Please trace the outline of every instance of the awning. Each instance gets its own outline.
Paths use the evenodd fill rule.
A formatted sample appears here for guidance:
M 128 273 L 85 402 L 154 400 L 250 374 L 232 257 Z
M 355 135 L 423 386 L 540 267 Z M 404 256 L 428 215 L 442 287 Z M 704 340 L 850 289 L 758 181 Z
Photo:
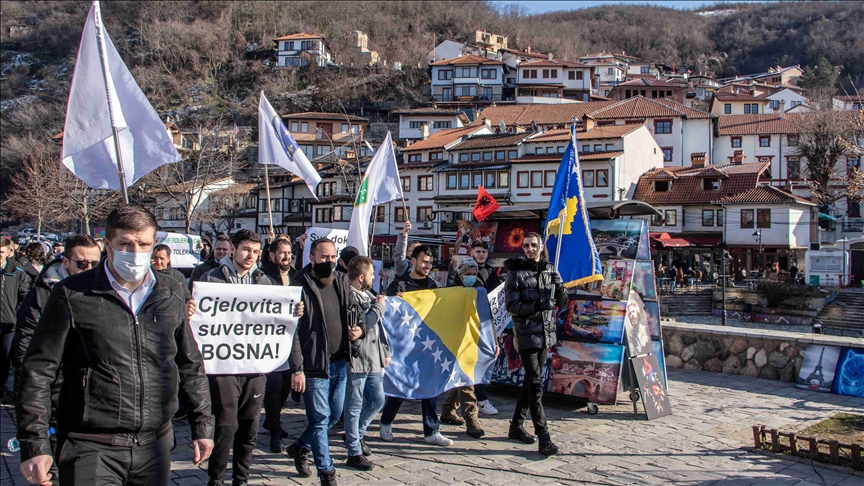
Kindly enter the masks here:
M 696 237 L 686 236 L 682 237 L 692 245 L 690 246 L 706 246 L 711 247 L 720 245 L 722 241 L 722 237 Z
M 820 221 L 828 221 L 837 222 L 838 220 L 837 218 L 821 212 L 818 215 Z
M 660 212 L 649 204 L 639 201 L 601 201 L 597 202 L 588 202 L 587 207 L 590 219 L 611 219 L 622 216 L 650 215 L 655 214 L 662 216 Z M 543 219 L 550 203 L 522 203 L 509 206 L 503 206 L 488 217 L 490 220 L 513 219 Z M 442 207 L 435 212 L 471 213 L 473 206 L 461 207 Z
M 661 244 L 665 247 L 687 247 L 691 246 L 690 242 L 683 238 L 671 238 L 668 233 L 650 233 L 649 236 L 651 239 Z

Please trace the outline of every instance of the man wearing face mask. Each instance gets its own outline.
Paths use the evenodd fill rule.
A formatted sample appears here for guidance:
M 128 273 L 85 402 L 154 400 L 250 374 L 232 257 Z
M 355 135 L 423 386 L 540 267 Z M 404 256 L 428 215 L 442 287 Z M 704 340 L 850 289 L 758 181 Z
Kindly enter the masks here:
M 347 377 L 346 364 L 349 340 L 360 336 L 366 331 L 361 324 L 355 326 L 349 314 L 352 301 L 351 288 L 347 275 L 335 271 L 337 256 L 335 244 L 326 237 L 313 241 L 310 250 L 310 262 L 295 278 L 292 284 L 303 288 L 304 315 L 298 322 L 290 357 L 292 389 L 303 393 L 308 426 L 297 441 L 288 448 L 287 454 L 294 459 L 296 470 L 301 477 L 311 476 L 307 455 L 312 452 L 321 485 L 336 485 L 335 469 L 329 452 L 328 431 L 339 419 L 343 410 Z
M 252 457 L 257 441 L 257 436 L 266 378 L 264 374 L 237 374 L 233 375 L 209 375 L 210 392 L 213 400 L 213 413 L 216 419 L 215 444 L 208 466 L 209 486 L 222 485 L 227 469 L 228 460 L 233 440 L 233 486 L 243 486 L 247 484 Z M 225 256 L 221 261 L 221 266 L 213 269 L 204 276 L 203 282 L 249 285 L 275 285 L 273 281 L 258 268 L 256 263 L 261 252 L 261 239 L 255 232 L 244 229 L 234 234 L 232 242 L 234 249 L 233 257 Z M 301 303 L 294 307 L 296 316 L 302 315 L 303 307 Z
M 174 441 L 171 418 L 177 409 L 178 385 L 188 414 L 193 440 L 193 462 L 197 465 L 208 458 L 212 449 L 213 422 L 208 388 L 201 357 L 187 321 L 183 287 L 170 277 L 152 272 L 149 259 L 156 240 L 156 219 L 147 210 L 136 206 L 124 206 L 111 212 L 106 220 L 107 259 L 96 268 L 69 277 L 55 284 L 22 362 L 19 388 L 21 395 L 16 408 L 22 459 L 20 470 L 29 483 L 43 484 L 52 480 L 48 471 L 52 461 L 48 429 L 51 415 L 51 387 L 62 367 L 63 377 L 56 416 L 58 441 L 57 459 L 62 485 L 117 484 L 137 485 L 166 484 L 170 481 L 170 456 Z

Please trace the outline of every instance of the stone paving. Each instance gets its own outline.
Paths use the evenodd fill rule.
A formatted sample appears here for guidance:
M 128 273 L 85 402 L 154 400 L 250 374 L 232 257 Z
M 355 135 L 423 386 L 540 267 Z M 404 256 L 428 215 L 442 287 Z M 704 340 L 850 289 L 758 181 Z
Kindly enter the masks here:
M 487 435 L 479 440 L 469 438 L 462 428 L 442 425 L 442 432 L 456 441 L 449 449 L 423 444 L 418 404 L 405 404 L 394 425 L 395 443 L 382 443 L 377 437 L 377 421 L 370 428 L 368 441 L 378 467 L 370 472 L 360 472 L 343 466 L 346 456 L 339 429 L 331 432 L 332 453 L 338 469 L 340 485 L 367 484 L 387 485 L 420 484 L 426 486 L 459 484 L 482 485 L 555 484 L 638 485 L 673 484 L 694 486 L 781 485 L 864 485 L 864 474 L 752 451 L 752 425 L 761 424 L 794 431 L 841 411 L 860 412 L 864 409 L 864 399 L 799 390 L 789 383 L 722 374 L 669 369 L 669 383 L 674 415 L 647 422 L 643 413 L 635 420 L 631 405 L 622 394 L 618 406 L 601 406 L 598 415 L 591 415 L 575 401 L 551 396 L 544 400 L 553 438 L 563 450 L 560 455 L 545 459 L 533 447 L 505 440 L 508 420 L 515 406 L 516 390 L 490 386 L 490 397 L 501 412 L 497 417 L 481 419 Z M 300 479 L 287 456 L 269 453 L 269 435 L 261 429 L 249 485 L 317 485 L 317 478 Z M 206 484 L 206 469 L 192 466 L 188 427 L 176 420 L 177 447 L 173 455 L 173 484 L 179 486 Z M 26 485 L 18 470 L 18 455 L 4 450 L 0 456 L 0 486 Z M 290 402 L 282 421 L 293 436 L 300 433 L 305 425 L 303 413 Z M 14 432 L 14 411 L 3 404 L 0 434 L 4 443 Z

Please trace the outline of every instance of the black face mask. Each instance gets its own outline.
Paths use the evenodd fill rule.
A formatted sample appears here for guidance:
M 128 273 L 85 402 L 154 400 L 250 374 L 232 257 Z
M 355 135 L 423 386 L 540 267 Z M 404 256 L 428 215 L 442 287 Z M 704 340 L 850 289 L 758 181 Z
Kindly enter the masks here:
M 323 279 L 330 277 L 335 266 L 335 262 L 322 262 L 318 263 L 313 263 L 312 269 L 316 277 Z

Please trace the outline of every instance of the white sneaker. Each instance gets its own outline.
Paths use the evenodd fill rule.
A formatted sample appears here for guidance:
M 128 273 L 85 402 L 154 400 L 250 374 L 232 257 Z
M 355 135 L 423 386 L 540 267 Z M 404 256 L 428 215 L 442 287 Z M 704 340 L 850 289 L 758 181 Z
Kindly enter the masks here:
M 478 403 L 479 413 L 483 415 L 497 415 L 499 412 L 492 404 L 488 399 Z
M 379 432 L 381 441 L 390 442 L 394 440 L 392 432 L 392 424 L 388 425 L 383 424 L 379 423 Z
M 442 446 L 446 447 L 452 445 L 453 441 L 441 435 L 440 432 L 436 432 L 432 435 L 424 437 L 424 442 L 429 444 Z

